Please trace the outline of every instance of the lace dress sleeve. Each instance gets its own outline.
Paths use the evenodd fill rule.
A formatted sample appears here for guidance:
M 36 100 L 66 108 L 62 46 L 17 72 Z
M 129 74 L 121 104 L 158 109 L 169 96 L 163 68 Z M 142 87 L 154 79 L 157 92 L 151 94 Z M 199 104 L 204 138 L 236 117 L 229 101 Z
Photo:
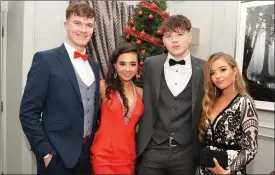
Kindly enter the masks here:
M 253 160 L 257 152 L 258 146 L 258 116 L 253 99 L 251 97 L 247 96 L 244 100 L 242 106 L 243 104 L 242 113 L 243 117 L 242 124 L 242 128 L 243 134 L 239 143 L 242 148 L 238 155 L 232 163 L 230 167 L 230 172 L 233 174 L 237 172 L 242 170 L 251 160 Z

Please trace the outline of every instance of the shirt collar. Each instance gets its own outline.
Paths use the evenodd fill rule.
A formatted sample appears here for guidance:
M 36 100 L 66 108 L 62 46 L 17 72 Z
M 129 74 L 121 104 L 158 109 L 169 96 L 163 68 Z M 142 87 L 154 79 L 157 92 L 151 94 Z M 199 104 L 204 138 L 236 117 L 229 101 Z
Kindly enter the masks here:
M 65 41 L 64 44 L 65 47 L 67 51 L 70 58 L 73 58 L 74 54 L 74 51 L 77 51 L 70 45 L 69 44 L 69 43 Z M 86 53 L 86 49 L 84 47 L 84 51 L 80 54 L 85 54 Z
M 185 57 L 184 57 L 180 59 L 177 59 L 174 57 L 169 53 L 168 52 L 167 58 L 165 62 L 165 65 L 170 67 L 169 64 L 169 59 L 173 59 L 177 61 L 184 60 L 185 60 L 185 65 L 178 65 L 180 66 L 184 66 L 191 65 L 191 55 L 189 50 L 188 56 L 187 54 Z

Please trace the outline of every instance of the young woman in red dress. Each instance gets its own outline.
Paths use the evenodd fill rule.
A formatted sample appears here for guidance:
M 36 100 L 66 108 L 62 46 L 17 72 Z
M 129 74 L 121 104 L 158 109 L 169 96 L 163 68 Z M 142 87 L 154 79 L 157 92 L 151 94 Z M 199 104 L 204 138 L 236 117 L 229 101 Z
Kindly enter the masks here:
M 137 48 L 135 45 L 129 43 L 125 43 L 114 51 L 111 56 L 106 79 L 101 81 L 100 87 L 101 105 L 101 119 L 98 130 L 95 136 L 93 144 L 90 150 L 91 152 L 91 166 L 92 164 L 94 174 L 134 174 L 135 169 L 136 157 L 135 140 L 136 126 L 143 112 L 142 89 L 134 85 L 132 80 L 137 74 L 140 60 Z

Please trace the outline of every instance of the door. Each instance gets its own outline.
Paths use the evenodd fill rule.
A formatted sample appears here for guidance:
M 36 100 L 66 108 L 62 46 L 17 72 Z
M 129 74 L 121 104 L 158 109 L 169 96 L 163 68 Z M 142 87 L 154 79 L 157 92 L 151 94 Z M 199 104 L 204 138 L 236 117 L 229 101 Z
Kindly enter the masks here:
M 3 74 L 2 72 L 3 68 L 2 70 L 3 56 L 3 36 L 2 34 L 4 26 L 3 25 L 3 14 L 1 11 L 1 27 L 0 32 L 1 36 L 0 53 L 0 104 L 1 102 L 0 107 L 0 172 L 2 175 L 3 171 L 3 144 L 2 146 L 3 140 L 3 135 L 2 118 L 3 120 L 2 114 L 3 110 L 2 93 L 2 83 L 1 83 L 3 79 L 2 78 Z
M 6 127 L 4 123 L 5 123 L 5 116 L 4 105 L 3 101 L 5 101 L 5 87 L 4 89 L 5 83 L 5 75 L 4 70 L 5 72 L 4 65 L 4 60 L 6 56 L 6 47 L 7 40 L 6 36 L 7 22 L 7 11 L 2 11 L 2 9 L 1 8 L 1 13 L 0 32 L 0 38 L 1 36 L 0 43 L 0 174 L 4 172 L 5 171 L 4 160 L 5 155 L 4 154 L 4 147 L 5 133 L 5 129 Z

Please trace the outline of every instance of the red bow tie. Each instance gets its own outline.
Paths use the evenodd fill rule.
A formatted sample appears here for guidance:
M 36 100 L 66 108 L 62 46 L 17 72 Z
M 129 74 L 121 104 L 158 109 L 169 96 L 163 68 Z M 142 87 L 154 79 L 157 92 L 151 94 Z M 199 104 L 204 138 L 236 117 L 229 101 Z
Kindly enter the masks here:
M 74 58 L 78 58 L 81 57 L 85 62 L 88 58 L 88 55 L 86 54 L 81 54 L 80 52 L 76 51 L 74 53 Z

